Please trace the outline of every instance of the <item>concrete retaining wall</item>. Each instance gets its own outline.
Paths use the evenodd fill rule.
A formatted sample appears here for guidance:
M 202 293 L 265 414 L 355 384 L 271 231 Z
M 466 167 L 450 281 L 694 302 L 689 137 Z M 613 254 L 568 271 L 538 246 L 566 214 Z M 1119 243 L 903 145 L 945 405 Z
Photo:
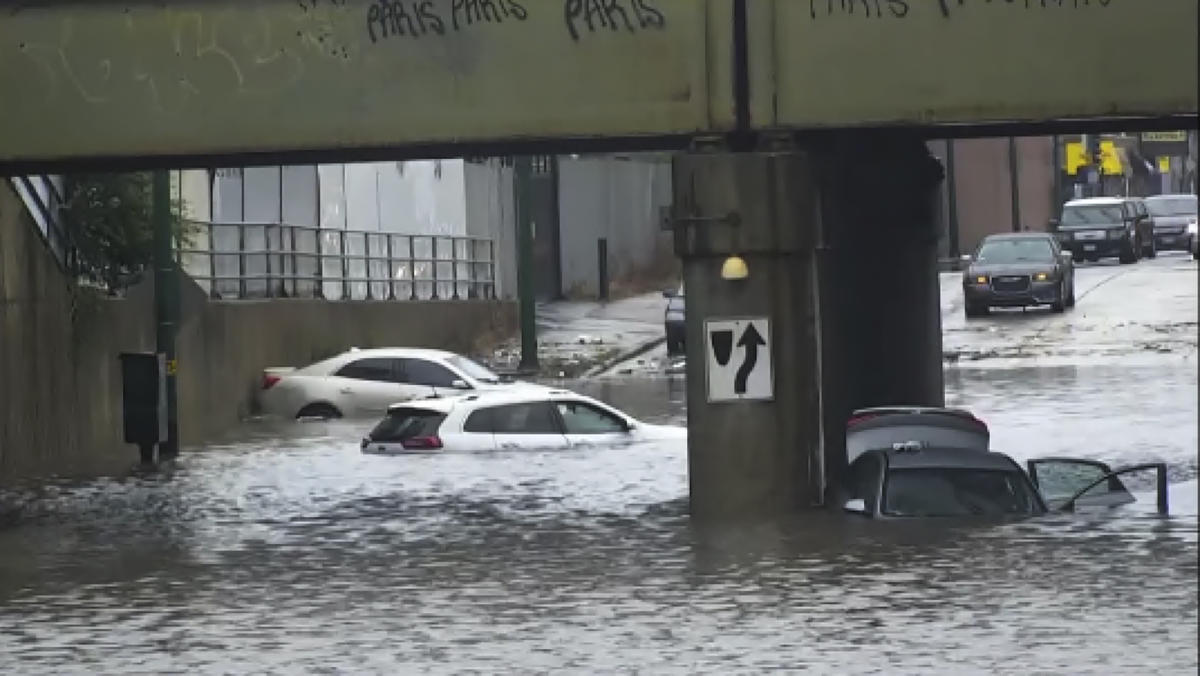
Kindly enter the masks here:
M 0 184 L 0 484 L 32 475 L 87 475 L 123 469 L 136 460 L 136 451 L 122 442 L 119 355 L 123 351 L 150 351 L 154 349 L 153 290 L 149 283 L 131 291 L 126 299 L 112 299 L 72 287 L 39 238 L 20 201 L 5 181 Z M 249 412 L 263 367 L 301 365 L 352 347 L 399 345 L 439 347 L 468 353 L 509 335 L 516 325 L 516 304 L 505 302 L 333 302 L 299 300 L 211 303 L 190 279 L 185 285 L 179 340 L 179 407 L 181 439 L 185 445 L 197 443 L 235 424 Z
M 670 159 L 649 155 L 629 158 L 613 156 L 562 158 L 560 162 L 560 246 L 563 293 L 595 297 L 598 290 L 598 268 L 597 239 L 607 238 L 610 280 L 640 274 L 654 275 L 674 268 L 671 236 L 659 227 L 659 208 L 672 204 Z

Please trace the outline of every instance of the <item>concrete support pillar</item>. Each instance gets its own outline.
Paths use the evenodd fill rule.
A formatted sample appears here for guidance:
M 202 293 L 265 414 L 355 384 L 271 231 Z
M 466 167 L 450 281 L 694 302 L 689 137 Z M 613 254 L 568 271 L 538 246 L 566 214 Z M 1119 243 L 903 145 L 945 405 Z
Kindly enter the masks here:
M 844 426 L 852 410 L 885 405 L 945 405 L 937 253 L 938 249 L 937 190 L 945 172 L 920 139 L 894 133 L 837 137 L 813 148 L 813 158 L 819 169 L 818 179 L 821 204 L 819 275 L 822 396 L 826 465 L 832 473 L 844 466 Z
M 689 474 L 692 515 L 698 518 L 752 517 L 793 511 L 817 503 L 821 491 L 820 416 L 815 304 L 816 282 L 812 236 L 816 213 L 815 186 L 808 157 L 796 153 L 774 154 L 695 153 L 675 157 L 673 168 L 675 250 L 683 260 L 687 307 L 687 366 Z M 768 401 L 709 402 L 706 372 L 709 339 L 704 330 L 706 319 L 757 317 L 770 319 L 770 346 L 773 368 L 773 398 Z M 733 282 L 721 278 L 721 265 L 729 254 L 739 254 L 748 264 L 749 277 Z

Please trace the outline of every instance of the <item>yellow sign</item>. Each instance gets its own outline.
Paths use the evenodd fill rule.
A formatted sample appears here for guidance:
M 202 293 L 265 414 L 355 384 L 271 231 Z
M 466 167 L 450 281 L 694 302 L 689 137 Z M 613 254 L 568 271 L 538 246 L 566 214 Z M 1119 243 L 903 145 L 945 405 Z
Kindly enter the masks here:
M 1088 156 L 1082 143 L 1076 142 L 1067 142 L 1065 146 L 1065 156 L 1064 167 L 1068 175 L 1076 175 L 1081 168 L 1093 166 L 1094 162 Z M 1105 175 L 1120 175 L 1124 174 L 1122 162 L 1113 141 L 1103 140 L 1099 143 L 1102 162 L 1102 170 Z
M 1171 132 L 1147 132 L 1142 134 L 1142 140 L 1146 142 L 1159 142 L 1178 143 L 1187 141 L 1187 132 L 1183 131 L 1175 131 Z
M 1171 170 L 1171 158 L 1166 156 L 1159 156 L 1157 160 L 1159 171 L 1162 174 L 1169 174 Z
M 172 359 L 167 361 L 167 375 L 176 375 L 178 370 L 178 363 L 176 359 Z

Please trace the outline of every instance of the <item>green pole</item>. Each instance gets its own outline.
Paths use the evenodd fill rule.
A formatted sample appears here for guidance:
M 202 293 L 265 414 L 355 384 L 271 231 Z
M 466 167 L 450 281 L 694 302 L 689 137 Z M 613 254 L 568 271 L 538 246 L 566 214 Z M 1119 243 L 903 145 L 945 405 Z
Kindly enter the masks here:
M 536 334 L 536 311 L 534 295 L 533 262 L 532 163 L 531 157 L 523 156 L 516 159 L 514 175 L 515 185 L 516 224 L 518 232 L 518 289 L 521 335 L 521 351 L 520 370 L 525 371 L 533 371 L 538 369 L 537 343 Z
M 175 341 L 179 302 L 178 270 L 173 252 L 173 234 L 171 224 L 170 193 L 170 179 L 167 170 L 157 170 L 153 173 L 152 194 L 152 215 L 154 251 L 153 262 L 155 286 L 156 343 L 158 352 L 165 354 L 167 365 L 167 441 L 160 445 L 159 454 L 161 459 L 174 458 L 178 453 L 177 386 L 176 378 L 177 366 Z
M 1020 232 L 1021 226 L 1018 157 L 1017 146 L 1015 137 L 1009 136 L 1008 141 L 1009 172 L 1011 191 L 1010 195 L 1011 201 L 1011 228 L 1013 232 Z

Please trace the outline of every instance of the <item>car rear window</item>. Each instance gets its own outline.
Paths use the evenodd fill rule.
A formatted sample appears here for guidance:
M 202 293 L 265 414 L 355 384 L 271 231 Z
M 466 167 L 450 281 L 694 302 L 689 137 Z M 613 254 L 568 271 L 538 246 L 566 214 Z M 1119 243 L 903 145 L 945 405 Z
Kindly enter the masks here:
M 968 469 L 923 468 L 919 469 L 895 469 L 888 472 L 884 487 L 884 513 L 892 516 L 913 517 L 1004 516 L 1033 514 L 1039 512 L 1039 504 L 1028 481 L 1020 471 Z
M 395 442 L 418 437 L 435 435 L 446 415 L 439 412 L 415 408 L 400 408 L 391 410 L 385 418 L 370 432 L 369 437 L 373 442 Z

